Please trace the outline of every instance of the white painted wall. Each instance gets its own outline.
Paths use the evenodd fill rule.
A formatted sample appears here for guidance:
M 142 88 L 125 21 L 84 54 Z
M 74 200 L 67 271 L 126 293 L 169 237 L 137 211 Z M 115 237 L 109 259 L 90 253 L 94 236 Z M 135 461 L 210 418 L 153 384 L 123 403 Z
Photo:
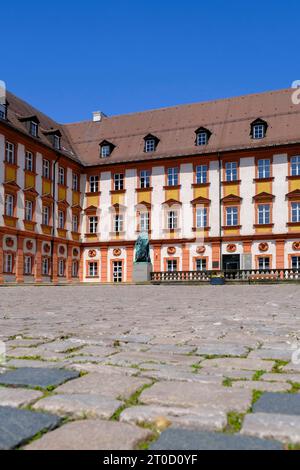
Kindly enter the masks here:
M 240 177 L 241 181 L 240 190 L 240 197 L 242 198 L 241 211 L 240 218 L 242 227 L 241 231 L 241 235 L 252 235 L 255 231 L 253 226 L 255 222 L 255 205 L 253 201 L 253 197 L 255 196 L 255 184 L 253 181 L 255 177 L 255 157 L 250 157 L 248 158 L 244 158 L 240 160 Z

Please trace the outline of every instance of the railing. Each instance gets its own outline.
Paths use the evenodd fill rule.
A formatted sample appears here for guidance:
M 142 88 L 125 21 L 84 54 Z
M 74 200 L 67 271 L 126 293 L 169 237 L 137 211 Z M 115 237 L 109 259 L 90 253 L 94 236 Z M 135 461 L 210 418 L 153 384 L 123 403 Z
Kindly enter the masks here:
M 212 276 L 219 275 L 224 277 L 228 281 L 243 281 L 247 282 L 254 281 L 300 281 L 300 269 L 284 269 L 280 270 L 274 269 L 267 269 L 263 270 L 257 269 L 251 269 L 247 270 L 239 270 L 218 272 L 214 271 L 185 271 L 163 272 L 151 272 L 151 281 L 160 283 L 169 282 L 209 282 Z

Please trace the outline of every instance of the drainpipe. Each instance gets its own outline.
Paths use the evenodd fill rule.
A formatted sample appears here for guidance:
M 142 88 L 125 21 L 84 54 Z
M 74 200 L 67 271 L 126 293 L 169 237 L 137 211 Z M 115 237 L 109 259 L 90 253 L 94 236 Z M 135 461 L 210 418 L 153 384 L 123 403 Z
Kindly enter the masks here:
M 220 247 L 220 269 L 223 269 L 222 254 L 222 200 L 221 202 L 222 196 L 222 169 L 221 154 L 218 150 L 218 154 L 219 174 L 219 227 Z
M 56 166 L 60 159 L 60 155 L 58 155 L 54 163 L 53 168 L 53 180 L 52 195 L 53 199 L 52 214 L 52 230 L 51 251 L 51 277 L 53 282 L 53 275 L 54 269 L 53 271 L 54 262 L 53 258 L 54 246 L 55 235 L 56 227 L 55 223 L 56 207 Z

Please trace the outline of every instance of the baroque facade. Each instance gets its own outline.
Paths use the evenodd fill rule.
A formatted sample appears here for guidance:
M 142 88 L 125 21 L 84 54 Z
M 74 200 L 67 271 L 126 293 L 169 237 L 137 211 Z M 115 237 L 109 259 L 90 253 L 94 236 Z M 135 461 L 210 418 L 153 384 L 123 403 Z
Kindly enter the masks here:
M 149 232 L 152 265 L 154 272 L 259 269 L 300 269 L 300 107 L 292 103 L 291 89 L 119 116 L 108 117 L 101 113 L 94 113 L 91 121 L 61 125 L 10 93 L 0 110 L 0 282 L 96 282 L 132 282 L 134 244 L 140 232 Z

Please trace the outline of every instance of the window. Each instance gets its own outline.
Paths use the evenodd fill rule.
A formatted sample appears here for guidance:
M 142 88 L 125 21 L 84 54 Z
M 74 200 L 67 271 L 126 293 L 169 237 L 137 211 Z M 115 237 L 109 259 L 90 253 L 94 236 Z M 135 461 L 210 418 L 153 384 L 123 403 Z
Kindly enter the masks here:
M 31 172 L 33 172 L 33 154 L 31 152 L 27 151 L 25 153 L 25 170 Z
M 72 277 L 74 278 L 78 277 L 78 273 L 79 269 L 78 261 L 77 260 L 73 260 L 72 263 Z
M 238 207 L 227 207 L 226 210 L 226 225 L 229 226 L 237 226 L 238 224 Z
M 2 119 L 6 119 L 7 117 L 7 105 L 3 103 L 0 103 L 0 118 Z
M 98 275 L 98 263 L 96 262 L 89 262 L 89 273 L 88 273 L 90 277 L 97 277 Z
M 291 218 L 293 223 L 299 223 L 300 221 L 300 203 L 298 202 L 296 203 L 292 203 L 291 206 L 292 214 L 292 218 Z
M 25 220 L 28 221 L 32 221 L 33 217 L 33 202 L 30 200 L 26 200 L 25 203 Z
M 142 170 L 140 173 L 140 187 L 143 188 L 149 188 L 150 186 L 150 171 L 148 170 Z
M 299 270 L 300 268 L 300 256 L 292 256 L 291 260 L 292 262 L 292 269 L 296 269 Z
M 73 173 L 72 176 L 72 190 L 74 191 L 78 191 L 79 189 L 79 178 L 77 173 Z
M 263 124 L 257 124 L 253 126 L 253 139 L 261 139 L 265 137 L 266 130 L 266 126 Z
M 64 277 L 65 275 L 65 260 L 63 259 L 59 259 L 58 264 L 58 276 L 60 277 Z
M 170 272 L 176 272 L 177 270 L 177 260 L 167 260 L 167 271 Z
M 168 168 L 167 173 L 167 182 L 168 186 L 177 186 L 178 184 L 178 168 L 174 167 L 176 168 Z
M 113 282 L 116 283 L 121 283 L 123 279 L 123 270 L 122 261 L 114 261 L 113 264 Z
M 61 167 L 59 167 L 58 183 L 61 185 L 65 185 L 65 168 Z
M 24 256 L 24 274 L 27 275 L 31 275 L 32 273 L 32 257 L 30 256 Z
M 258 224 L 264 225 L 265 224 L 270 224 L 270 204 L 262 204 L 258 206 Z
M 270 269 L 270 258 L 268 257 L 259 257 L 258 262 L 259 269 L 262 270 Z
M 58 212 L 58 228 L 60 229 L 64 229 L 65 227 L 65 215 L 64 211 L 60 210 Z
M 114 174 L 114 190 L 116 191 L 123 190 L 124 188 L 124 174 Z
M 15 148 L 14 144 L 10 143 L 11 142 L 6 142 L 6 162 L 7 162 L 11 164 L 15 164 Z
M 48 226 L 49 226 L 50 218 L 50 210 L 49 206 L 43 206 L 42 211 L 42 224 Z
M 110 145 L 102 145 L 101 148 L 101 156 L 102 158 L 106 158 L 110 156 L 111 152 L 111 148 Z
M 141 212 L 140 215 L 140 231 L 143 232 L 148 232 L 150 227 L 150 219 L 149 212 Z
M 58 135 L 53 135 L 53 145 L 56 150 L 60 150 L 61 146 L 61 137 Z
M 93 216 L 89 217 L 89 233 L 94 234 L 96 234 L 98 229 L 98 217 L 96 216 Z
M 46 159 L 43 159 L 43 173 L 42 173 L 44 178 L 49 179 L 50 179 L 50 161 Z
M 207 183 L 207 177 L 208 169 L 207 165 L 198 165 L 196 168 L 196 183 L 199 184 L 203 184 Z
M 49 258 L 45 257 L 42 260 L 42 275 L 44 276 L 48 276 L 49 274 Z
M 90 191 L 91 193 L 95 193 L 99 192 L 99 176 L 90 176 Z
M 262 159 L 258 160 L 258 178 L 263 179 L 270 178 L 271 174 L 271 161 L 268 159 Z
M 168 211 L 167 218 L 167 228 L 171 230 L 177 229 L 178 227 L 178 215 L 177 211 L 171 210 L 173 211 Z
M 291 176 L 300 176 L 300 156 L 295 156 L 291 158 Z
M 197 145 L 200 146 L 207 145 L 208 141 L 208 136 L 207 132 L 203 131 L 202 131 L 197 134 Z
M 145 142 L 145 152 L 148 153 L 154 152 L 156 149 L 156 143 L 155 139 L 147 139 Z
M 237 162 L 227 162 L 225 166 L 226 180 L 226 181 L 230 182 L 231 181 L 237 181 L 238 177 L 238 166 Z
M 38 124 L 36 122 L 32 121 L 30 121 L 29 128 L 29 132 L 32 136 L 37 137 L 38 133 Z
M 73 214 L 72 219 L 72 230 L 73 232 L 78 233 L 79 224 L 78 221 L 78 216 L 77 214 Z
M 4 256 L 4 272 L 10 274 L 13 272 L 13 255 L 10 253 L 5 253 Z
M 14 196 L 9 194 L 8 193 L 5 197 L 5 215 L 12 217 L 14 216 Z
M 207 267 L 206 259 L 197 259 L 196 262 L 196 271 L 204 271 L 208 268 Z
M 197 208 L 196 211 L 196 228 L 203 228 L 207 227 L 207 208 Z
M 119 232 L 123 232 L 124 226 L 124 219 L 122 214 L 116 214 L 114 217 L 114 232 L 118 233 Z

